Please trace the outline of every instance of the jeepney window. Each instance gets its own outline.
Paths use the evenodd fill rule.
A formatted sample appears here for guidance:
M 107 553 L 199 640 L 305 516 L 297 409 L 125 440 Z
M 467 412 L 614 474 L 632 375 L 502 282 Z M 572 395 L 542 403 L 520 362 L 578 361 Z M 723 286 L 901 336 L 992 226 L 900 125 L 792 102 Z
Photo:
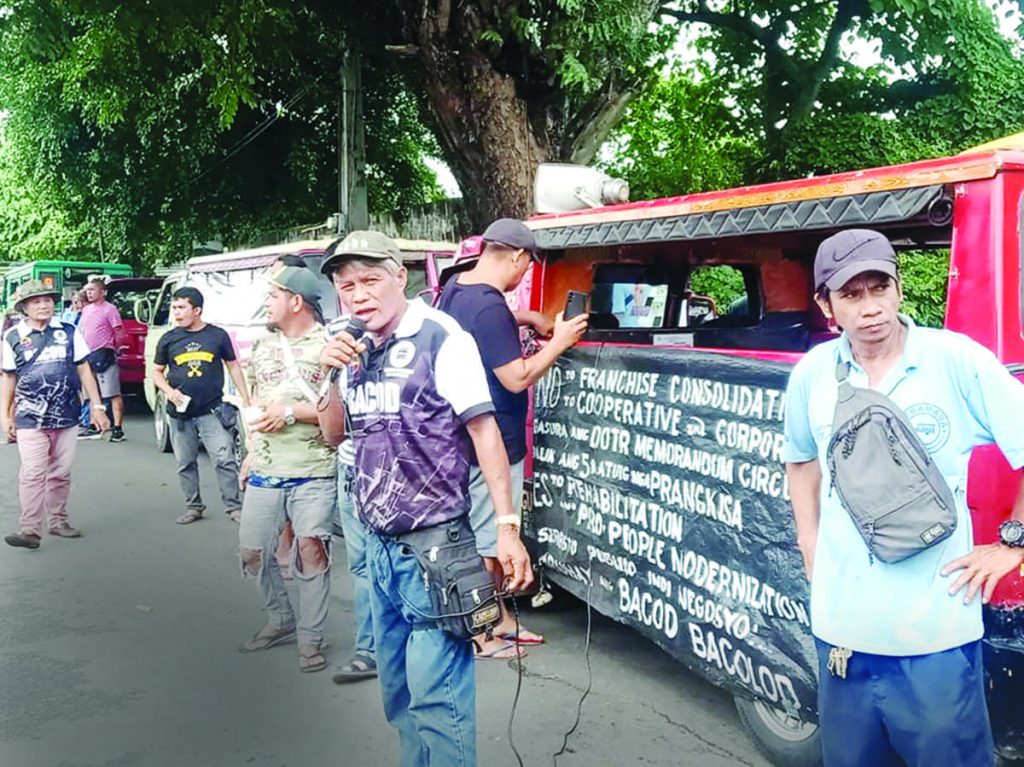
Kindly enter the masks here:
M 643 282 L 613 282 L 609 283 L 596 283 L 591 298 L 591 312 L 614 317 L 617 327 L 622 329 L 637 328 L 659 328 L 663 326 L 668 295 L 668 285 Z
M 752 304 L 743 272 L 734 266 L 726 265 L 697 266 L 689 274 L 683 299 L 679 305 L 679 326 L 702 325 L 718 319 L 737 325 L 757 322 L 751 311 Z
M 406 292 L 406 296 L 411 299 L 416 297 L 420 293 L 428 288 L 428 285 L 425 261 L 406 263 L 408 276 Z
M 152 326 L 162 326 L 169 323 L 172 287 L 169 283 L 164 286 L 159 296 L 152 321 Z

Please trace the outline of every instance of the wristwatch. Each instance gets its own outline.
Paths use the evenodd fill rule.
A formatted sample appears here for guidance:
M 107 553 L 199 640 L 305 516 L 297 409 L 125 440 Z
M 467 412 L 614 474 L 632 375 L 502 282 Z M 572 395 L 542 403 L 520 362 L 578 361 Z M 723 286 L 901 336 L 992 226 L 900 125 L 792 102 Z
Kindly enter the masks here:
M 284 409 L 284 418 L 287 426 L 291 426 L 296 423 L 296 419 L 293 408 L 290 406 L 286 406 Z
M 999 536 L 1001 544 L 1014 548 L 1024 548 L 1024 522 L 1012 519 L 1003 522 L 999 528 Z

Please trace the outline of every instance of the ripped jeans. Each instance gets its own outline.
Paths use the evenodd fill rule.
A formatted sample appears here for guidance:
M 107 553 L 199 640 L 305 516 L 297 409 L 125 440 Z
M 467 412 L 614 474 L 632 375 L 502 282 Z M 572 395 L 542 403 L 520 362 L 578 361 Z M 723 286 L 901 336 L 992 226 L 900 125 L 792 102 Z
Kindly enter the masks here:
M 297 627 L 299 645 L 321 646 L 329 606 L 331 526 L 336 504 L 336 479 L 332 478 L 315 478 L 294 487 L 278 488 L 249 486 L 244 496 L 239 533 L 242 573 L 244 577 L 256 579 L 268 616 L 268 625 L 279 630 Z M 291 570 L 298 586 L 299 614 L 297 622 L 274 552 L 286 519 L 291 521 L 295 538 L 290 555 Z M 313 538 L 323 550 L 327 566 L 316 572 L 304 573 L 299 548 Z M 258 569 L 252 570 L 246 563 L 246 550 L 258 553 Z

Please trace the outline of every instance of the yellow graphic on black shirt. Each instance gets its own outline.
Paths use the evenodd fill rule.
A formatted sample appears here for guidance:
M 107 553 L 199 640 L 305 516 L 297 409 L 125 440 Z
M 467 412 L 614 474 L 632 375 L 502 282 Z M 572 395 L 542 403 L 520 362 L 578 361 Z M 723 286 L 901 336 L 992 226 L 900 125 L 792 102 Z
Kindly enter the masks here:
M 190 351 L 174 356 L 174 364 L 179 366 L 188 365 L 187 377 L 203 377 L 202 367 L 202 363 L 210 364 L 214 361 L 214 357 L 213 353 L 206 351 Z

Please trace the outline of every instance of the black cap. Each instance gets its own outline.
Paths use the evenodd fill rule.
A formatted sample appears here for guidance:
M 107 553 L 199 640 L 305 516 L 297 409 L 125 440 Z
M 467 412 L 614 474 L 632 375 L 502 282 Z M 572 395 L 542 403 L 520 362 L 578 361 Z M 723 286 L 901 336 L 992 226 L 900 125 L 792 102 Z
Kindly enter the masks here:
M 880 272 L 896 278 L 898 274 L 896 254 L 888 239 L 879 232 L 862 229 L 852 229 L 836 233 L 819 244 L 814 263 L 814 278 L 815 292 L 825 287 L 832 291 L 838 290 L 855 277 L 866 272 Z
M 483 241 L 507 246 L 516 249 L 521 249 L 528 252 L 534 260 L 539 260 L 537 243 L 532 232 L 522 221 L 509 218 L 503 218 L 495 221 L 489 225 L 482 235 Z

